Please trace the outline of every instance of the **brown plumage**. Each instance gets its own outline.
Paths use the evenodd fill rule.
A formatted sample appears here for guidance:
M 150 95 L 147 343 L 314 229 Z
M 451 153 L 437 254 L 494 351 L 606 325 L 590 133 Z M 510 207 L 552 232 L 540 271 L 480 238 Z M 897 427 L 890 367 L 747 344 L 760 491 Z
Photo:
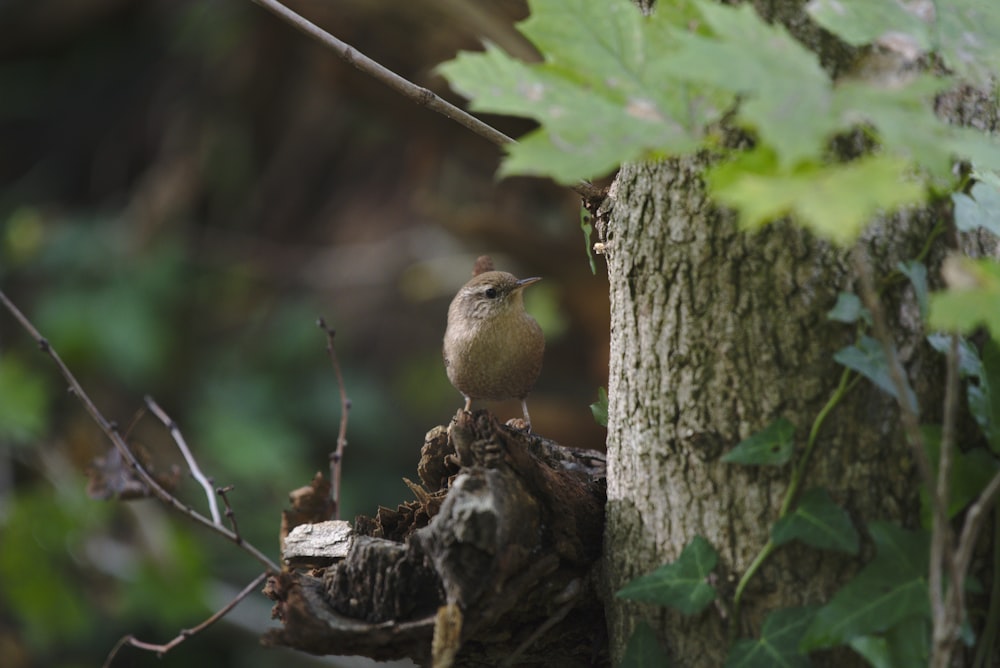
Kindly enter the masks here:
M 450 305 L 443 349 L 444 360 L 449 380 L 466 398 L 466 411 L 470 408 L 472 399 L 499 400 L 515 398 L 521 400 L 526 424 L 530 431 L 530 419 L 525 401 L 540 373 L 544 351 L 544 337 L 540 326 L 523 308 L 522 289 L 542 279 L 536 277 L 519 280 L 510 273 L 490 270 L 479 273 L 461 288 Z

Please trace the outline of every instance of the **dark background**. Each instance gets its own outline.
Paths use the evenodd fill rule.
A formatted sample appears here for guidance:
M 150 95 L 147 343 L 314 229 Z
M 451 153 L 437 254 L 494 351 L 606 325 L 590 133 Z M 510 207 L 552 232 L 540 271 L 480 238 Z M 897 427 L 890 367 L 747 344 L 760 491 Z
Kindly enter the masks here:
M 352 405 L 344 467 L 343 517 L 352 518 L 411 498 L 400 478 L 413 477 L 424 432 L 448 421 L 463 401 L 445 377 L 439 351 L 448 303 L 480 253 L 492 253 L 499 268 L 545 279 L 527 292 L 527 306 L 546 330 L 547 356 L 540 380 L 529 401 L 535 431 L 568 445 L 603 449 L 604 434 L 588 410 L 607 377 L 608 302 L 602 261 L 592 275 L 579 222 L 579 197 L 547 181 L 494 177 L 502 153 L 486 141 L 383 87 L 248 0 L 10 0 L 0 4 L 0 285 L 43 331 L 108 418 L 129 426 L 148 393 L 176 420 L 206 473 L 219 485 L 236 485 L 230 496 L 244 536 L 277 560 L 277 526 L 289 492 L 326 468 L 340 419 L 337 387 L 315 319 L 322 315 L 337 332 L 338 353 Z M 87 498 L 85 470 L 109 446 L 48 361 L 5 311 L 0 314 L 0 655 L 5 666 L 99 666 L 116 639 L 128 632 L 158 643 L 201 621 L 253 578 L 260 568 L 247 554 L 153 502 L 100 502 Z M 457 102 L 433 67 L 486 38 L 529 59 L 534 54 L 511 26 L 527 12 L 522 2 L 333 0 L 289 3 L 295 10 L 400 74 Z M 126 649 L 115 665 L 273 665 L 311 658 L 257 647 L 256 637 L 269 622 L 267 600 L 255 594 L 228 620 L 181 645 L 164 659 Z M 148 414 L 130 432 L 162 469 L 181 460 L 167 432 Z M 205 498 L 186 476 L 177 494 L 205 513 Z M 526 121 L 486 118 L 514 137 L 531 130 Z M 504 419 L 520 415 L 517 401 L 488 406 Z

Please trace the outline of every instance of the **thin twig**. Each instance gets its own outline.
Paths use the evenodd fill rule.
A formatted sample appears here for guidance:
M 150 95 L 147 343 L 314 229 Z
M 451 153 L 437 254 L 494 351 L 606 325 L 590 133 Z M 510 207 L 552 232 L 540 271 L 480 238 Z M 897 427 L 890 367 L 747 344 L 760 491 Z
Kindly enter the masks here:
M 217 488 L 216 492 L 223 500 L 225 507 L 225 515 L 230 521 L 233 533 L 236 535 L 238 542 L 242 542 L 236 519 L 236 515 L 231 506 L 227 494 L 234 488 L 233 484 L 228 486 Z
M 964 580 L 974 544 L 985 512 L 1000 488 L 1000 473 L 995 477 L 976 503 L 968 510 L 958 550 L 954 551 L 947 512 L 949 484 L 958 389 L 958 356 L 957 339 L 953 338 L 948 357 L 945 405 L 945 422 L 942 438 L 938 477 L 935 481 L 919 425 L 919 418 L 908 400 L 911 395 L 911 389 L 899 363 L 874 285 L 871 268 L 863 251 L 859 247 L 854 257 L 859 276 L 861 297 L 871 314 L 874 333 L 881 345 L 888 364 L 890 378 L 896 391 L 902 421 L 931 503 L 933 518 L 928 579 L 933 627 L 930 666 L 940 668 L 948 666 L 959 636 L 959 629 L 964 611 Z M 943 581 L 946 567 L 949 575 L 946 589 Z
M 305 34 L 317 40 L 335 52 L 340 58 L 360 71 L 374 78 L 418 105 L 440 114 L 500 147 L 517 142 L 510 137 L 440 97 L 430 90 L 415 84 L 365 55 L 276 0 L 251 0 Z M 587 201 L 602 201 L 606 193 L 590 182 L 582 179 L 571 188 Z
M 26 316 L 0 290 L 0 301 L 37 343 L 40 349 L 52 359 L 63 377 L 69 384 L 71 392 L 79 399 L 90 416 L 116 448 L 122 457 L 150 489 L 156 497 L 169 506 L 186 515 L 196 522 L 225 537 L 239 546 L 272 572 L 280 572 L 280 567 L 253 545 L 240 539 L 237 535 L 225 527 L 212 521 L 175 497 L 162 487 L 145 469 L 137 459 L 122 437 L 115 424 L 106 419 L 87 394 L 53 347 L 38 331 Z
M 349 412 L 352 406 L 351 401 L 347 395 L 344 380 L 334 345 L 335 331 L 327 326 L 323 318 L 318 318 L 317 325 L 325 332 L 327 339 L 327 353 L 330 359 L 338 385 L 341 403 L 341 416 L 336 449 L 330 453 L 331 481 L 332 481 L 331 494 L 334 507 L 333 512 L 333 519 L 340 520 L 341 469 L 344 450 L 347 444 L 346 436 Z
M 966 514 L 963 528 L 955 555 L 956 568 L 963 576 L 967 570 L 973 554 L 975 543 L 987 514 L 1000 493 L 1000 473 L 997 473 L 990 481 L 978 498 L 969 508 Z
M 385 67 L 314 24 L 284 5 L 274 0 L 251 0 L 256 4 L 266 9 L 300 31 L 317 40 L 335 52 L 340 58 L 360 71 L 374 78 L 419 105 L 441 114 L 498 146 L 502 146 L 515 142 L 512 138 L 441 98 L 428 89 L 415 84 Z
M 221 518 L 215 493 L 211 481 L 202 473 L 181 432 L 177 425 L 155 401 L 151 396 L 147 395 L 144 399 L 148 408 L 167 428 L 185 459 L 192 475 L 204 490 L 208 501 L 213 522 L 221 526 Z
M 854 262 L 859 275 L 860 295 L 872 318 L 873 333 L 881 346 L 887 362 L 890 379 L 896 392 L 896 397 L 901 413 L 901 420 L 923 482 L 927 487 L 935 511 L 947 515 L 938 502 L 937 493 L 932 470 L 919 425 L 919 417 L 908 400 L 913 394 L 897 356 L 894 344 L 884 316 L 875 286 L 871 268 L 863 249 L 859 246 L 854 252 Z
M 188 629 L 182 629 L 176 637 L 164 644 L 157 644 L 141 641 L 131 635 L 127 635 L 118 641 L 104 662 L 103 668 L 109 668 L 121 648 L 127 645 L 140 649 L 157 653 L 158 657 L 161 657 L 185 640 L 209 627 L 223 617 L 252 592 L 260 586 L 270 573 L 266 571 L 259 575 L 240 592 L 225 606 L 195 627 Z
M 964 576 L 957 572 L 950 524 L 947 514 L 950 496 L 950 482 L 953 459 L 960 384 L 959 373 L 959 338 L 953 333 L 946 359 L 946 378 L 943 422 L 939 456 L 936 498 L 943 508 L 942 516 L 937 516 L 932 529 L 929 582 L 932 608 L 935 618 L 946 619 L 950 618 L 955 621 L 956 627 L 947 631 L 957 631 L 957 624 L 961 621 L 950 615 L 942 598 L 943 575 L 947 571 L 950 577 L 949 590 L 957 585 L 960 592 L 964 587 Z M 964 609 L 964 600 L 959 609 Z

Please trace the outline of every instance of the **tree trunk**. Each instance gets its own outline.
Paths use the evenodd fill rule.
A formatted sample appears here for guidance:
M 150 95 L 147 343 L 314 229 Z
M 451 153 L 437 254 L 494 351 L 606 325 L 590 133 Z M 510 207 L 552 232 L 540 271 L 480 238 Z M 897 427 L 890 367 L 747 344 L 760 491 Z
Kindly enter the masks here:
M 850 275 L 843 258 L 805 233 L 784 224 L 750 237 L 736 229 L 733 220 L 711 208 L 697 175 L 705 162 L 693 159 L 627 167 L 619 174 L 607 239 L 612 310 L 612 346 L 609 395 L 607 546 L 617 546 L 607 559 L 612 590 L 674 558 L 697 533 L 707 538 L 720 553 L 718 590 L 722 599 L 731 598 L 736 581 L 766 542 L 787 485 L 788 468 L 741 467 L 719 461 L 724 452 L 780 416 L 795 424 L 798 444 L 837 384 L 840 372 L 831 355 L 852 340 L 852 328 L 825 320 L 839 290 L 850 286 Z M 807 485 L 828 487 L 837 503 L 845 504 L 856 519 L 911 519 L 916 497 L 906 451 L 891 400 L 863 384 L 825 426 Z M 759 632 L 761 619 L 771 609 L 821 601 L 852 568 L 851 562 L 833 553 L 788 547 L 773 555 L 744 595 L 744 632 Z M 727 622 L 714 607 L 693 618 L 615 601 L 609 622 L 619 650 L 639 617 L 654 617 L 678 665 L 721 665 L 729 643 Z
M 612 298 L 608 438 L 608 493 L 605 547 L 609 629 L 616 663 L 639 619 L 647 620 L 663 640 L 675 666 L 722 666 L 732 637 L 758 636 L 765 615 L 776 608 L 823 603 L 871 554 L 870 541 L 863 539 L 860 559 L 789 543 L 771 555 L 744 592 L 740 618 L 733 620 L 726 609 L 738 580 L 767 541 L 788 484 L 790 467 L 749 467 L 721 462 L 721 455 L 780 416 L 795 424 L 796 457 L 800 454 L 810 427 L 838 384 L 842 369 L 833 359 L 834 352 L 854 342 L 854 327 L 826 319 L 841 290 L 851 291 L 856 274 L 848 256 L 789 224 L 776 224 L 753 235 L 737 230 L 732 216 L 711 206 L 699 176 L 708 163 L 704 155 L 650 164 L 627 165 L 619 172 L 606 205 L 603 230 Z M 866 522 L 886 518 L 910 527 L 916 525 L 918 479 L 893 400 L 863 379 L 824 421 L 803 489 L 823 486 L 848 511 L 863 537 Z M 663 608 L 615 599 L 613 593 L 631 580 L 675 559 L 696 534 L 706 537 L 719 553 L 716 586 L 720 603 L 691 618 Z M 903 285 L 883 297 L 902 362 L 919 397 L 924 422 L 937 421 L 944 376 L 940 360 L 926 346 L 910 287 Z M 875 227 L 859 244 L 879 277 L 919 252 L 940 211 L 906 211 Z M 767 4 L 802 41 L 816 50 L 830 71 L 845 69 L 845 51 L 831 47 L 801 20 L 800 2 L 786 1 Z M 996 104 L 983 104 L 981 95 L 965 89 L 938 105 L 951 121 L 996 127 Z M 816 665 L 853 665 L 861 659 L 846 650 L 820 657 Z M 941 241 L 928 262 L 933 281 L 943 249 Z

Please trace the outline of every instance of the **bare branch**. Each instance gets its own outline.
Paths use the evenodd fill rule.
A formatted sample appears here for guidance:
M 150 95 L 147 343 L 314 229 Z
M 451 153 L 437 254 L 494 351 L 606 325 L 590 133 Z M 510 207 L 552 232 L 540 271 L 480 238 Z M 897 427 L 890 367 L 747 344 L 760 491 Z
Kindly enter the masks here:
M 276 0 L 251 0 L 305 34 L 317 40 L 335 52 L 340 58 L 360 71 L 374 78 L 418 105 L 441 114 L 500 147 L 516 142 L 510 137 L 440 97 L 430 90 L 415 84 L 380 64 L 311 22 Z M 602 201 L 605 195 L 604 191 L 588 181 L 581 181 L 571 187 L 587 202 Z
M 153 652 L 162 658 L 162 656 L 187 639 L 209 627 L 223 617 L 263 583 L 270 573 L 266 571 L 259 575 L 240 592 L 225 606 L 195 627 L 188 629 L 182 629 L 176 637 L 164 644 L 155 644 L 142 641 L 131 635 L 127 635 L 118 641 L 104 662 L 103 668 L 109 668 L 120 650 L 126 645 Z
M 338 385 L 341 402 L 341 416 L 336 449 L 330 453 L 331 478 L 332 484 L 331 495 L 334 507 L 333 512 L 333 519 L 340 520 L 340 508 L 341 474 L 343 453 L 347 443 L 346 436 L 349 412 L 352 406 L 351 402 L 347 395 L 343 377 L 334 345 L 335 331 L 327 326 L 323 318 L 319 318 L 317 324 L 325 333 L 327 337 L 327 352 L 332 364 Z
M 238 545 L 270 571 L 279 573 L 280 569 L 272 560 L 251 544 L 242 540 L 238 535 L 201 514 L 172 495 L 157 482 L 141 464 L 123 439 L 115 424 L 107 420 L 89 397 L 75 377 L 52 346 L 38 331 L 26 316 L 0 290 L 0 301 L 37 343 L 40 349 L 52 359 L 63 377 L 69 384 L 70 390 L 81 402 L 91 417 L 112 443 L 123 458 L 149 488 L 152 493 L 164 503 Z
M 145 398 L 145 402 L 150 411 L 167 427 L 186 461 L 191 474 L 203 488 L 207 497 L 213 522 L 221 526 L 221 518 L 215 494 L 211 483 L 201 471 L 182 434 L 176 424 L 148 394 Z
M 385 67 L 309 21 L 286 6 L 274 0 L 251 0 L 256 4 L 266 9 L 297 29 L 333 50 L 340 58 L 360 71 L 374 78 L 419 105 L 441 114 L 498 146 L 514 143 L 513 139 L 457 107 L 444 100 L 428 89 L 415 84 Z
M 961 616 L 961 607 L 954 611 L 957 601 L 953 588 L 957 585 L 953 580 L 948 583 L 948 589 L 943 597 L 943 566 L 951 553 L 951 541 L 947 513 L 947 499 L 940 494 L 948 491 L 947 480 L 942 485 L 940 477 L 935 480 L 919 425 L 919 417 L 906 397 L 912 396 L 911 389 L 897 357 L 893 341 L 884 317 L 868 259 L 861 247 L 855 250 L 854 259 L 859 276 L 861 298 L 872 315 L 873 331 L 881 346 L 887 362 L 890 378 L 895 389 L 902 422 L 922 479 L 931 501 L 933 520 L 928 578 L 933 626 L 933 644 L 931 666 L 944 668 L 953 647 L 953 619 Z M 953 360 L 949 359 L 949 381 L 957 381 L 957 369 L 951 369 Z M 945 446 L 942 442 L 942 458 L 950 467 L 950 453 L 944 454 Z M 955 400 L 950 395 L 954 391 L 949 383 L 946 399 L 946 412 L 948 412 L 947 399 Z M 963 586 L 962 580 L 958 580 L 957 587 Z M 955 370 L 956 378 L 950 376 Z
M 235 514 L 231 506 L 227 494 L 234 488 L 233 484 L 228 486 L 222 487 L 216 489 L 217 494 L 222 498 L 225 506 L 225 515 L 230 521 L 233 533 L 236 535 L 238 542 L 243 542 L 239 532 Z
M 900 408 L 902 422 L 922 479 L 932 499 L 934 509 L 944 515 L 944 508 L 940 506 L 931 466 L 924 444 L 923 436 L 919 427 L 919 418 L 914 409 L 907 400 L 911 393 L 911 388 L 897 357 L 895 347 L 884 316 L 874 281 L 870 265 L 864 251 L 859 246 L 854 252 L 854 262 L 859 275 L 860 295 L 865 305 L 871 313 L 873 322 L 873 331 L 882 348 L 887 362 L 890 378 L 897 395 L 897 402 Z
M 956 569 L 963 577 L 959 582 L 960 587 L 970 563 L 973 554 L 973 550 L 984 520 L 1000 493 L 1000 473 L 996 473 L 978 498 L 968 509 L 959 542 L 955 557 Z

